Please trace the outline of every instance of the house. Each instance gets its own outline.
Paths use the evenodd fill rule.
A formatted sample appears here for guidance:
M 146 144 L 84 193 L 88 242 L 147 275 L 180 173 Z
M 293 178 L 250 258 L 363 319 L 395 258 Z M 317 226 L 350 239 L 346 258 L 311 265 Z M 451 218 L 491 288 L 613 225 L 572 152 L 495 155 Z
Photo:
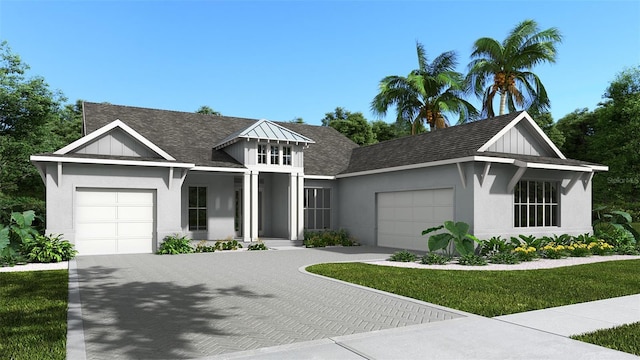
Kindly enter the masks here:
M 345 228 L 363 244 L 426 251 L 426 239 L 420 235 L 421 231 L 447 220 L 465 221 L 478 238 L 532 234 L 538 236 L 563 233 L 576 234 L 591 232 L 591 180 L 595 172 L 608 170 L 605 166 L 567 159 L 540 129 L 526 112 L 519 112 L 427 133 L 360 147 L 330 127 L 189 113 L 84 102 L 83 138 L 52 153 L 33 155 L 30 160 L 38 169 L 46 186 L 47 233 L 61 234 L 75 244 L 80 254 L 150 253 L 154 251 L 165 236 L 180 233 L 194 239 L 215 239 L 236 238 L 247 242 L 262 238 L 302 239 L 305 230 Z

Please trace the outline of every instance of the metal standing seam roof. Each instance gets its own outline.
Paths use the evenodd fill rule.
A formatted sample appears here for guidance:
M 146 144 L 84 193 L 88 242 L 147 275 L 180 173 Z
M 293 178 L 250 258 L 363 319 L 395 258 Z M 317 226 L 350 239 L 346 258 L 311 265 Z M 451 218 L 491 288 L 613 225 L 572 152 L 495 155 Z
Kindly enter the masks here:
M 316 143 L 313 140 L 284 127 L 267 120 L 263 119 L 245 129 L 230 135 L 218 144 L 214 146 L 214 149 L 219 149 L 224 147 L 241 139 L 249 139 L 275 141 L 303 143 Z

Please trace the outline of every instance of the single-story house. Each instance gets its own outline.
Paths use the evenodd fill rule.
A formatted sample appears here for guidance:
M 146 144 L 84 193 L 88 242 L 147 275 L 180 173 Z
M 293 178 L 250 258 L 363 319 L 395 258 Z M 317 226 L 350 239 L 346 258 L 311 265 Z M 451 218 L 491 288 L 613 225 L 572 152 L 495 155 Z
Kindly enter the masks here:
M 167 235 L 180 234 L 195 239 L 240 239 L 247 242 L 261 238 L 302 239 L 305 230 L 345 229 L 363 244 L 426 251 L 426 238 L 420 235 L 422 230 L 450 220 L 467 222 L 477 237 L 532 235 L 577 234 L 591 232 L 591 183 L 594 172 L 608 170 L 605 166 L 565 158 L 526 112 L 518 112 L 426 133 L 360 147 L 330 127 L 84 102 L 83 110 L 83 137 L 52 153 L 33 155 L 30 160 L 38 169 L 46 186 L 46 233 L 62 234 L 74 244 L 81 254 L 152 253 Z

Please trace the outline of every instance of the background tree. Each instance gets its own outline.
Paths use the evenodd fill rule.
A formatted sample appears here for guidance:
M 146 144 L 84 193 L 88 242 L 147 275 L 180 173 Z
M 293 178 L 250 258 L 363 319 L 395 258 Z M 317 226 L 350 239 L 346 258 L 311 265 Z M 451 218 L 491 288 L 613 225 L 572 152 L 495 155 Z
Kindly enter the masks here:
M 81 102 L 62 108 L 61 103 L 66 100 L 61 93 L 52 91 L 42 77 L 28 77 L 26 74 L 29 68 L 17 55 L 12 53 L 6 41 L 0 44 L 0 221 L 5 223 L 9 212 L 35 209 L 38 215 L 44 215 L 44 185 L 35 167 L 29 161 L 31 155 L 53 151 L 80 137 L 81 119 Z
M 305 123 L 302 117 L 295 117 L 288 122 L 293 123 L 303 124 Z
M 537 125 L 541 127 L 544 132 L 557 147 L 562 147 L 565 141 L 565 137 L 562 132 L 558 129 L 550 112 L 546 112 L 532 111 L 530 114 Z
M 218 116 L 222 116 L 222 114 L 221 113 L 206 105 L 203 105 L 195 111 L 196 113 L 210 115 Z
M 377 142 L 372 129 L 371 125 L 361 112 L 352 113 L 338 106 L 333 112 L 326 113 L 324 118 L 322 120 L 322 125 L 332 127 L 359 145 L 367 145 Z
M 472 89 L 478 97 L 482 99 L 482 114 L 491 117 L 495 116 L 493 107 L 493 103 L 496 93 L 500 98 L 499 116 L 505 114 L 506 107 L 510 112 L 518 109 L 530 109 L 541 112 L 549 109 L 550 103 L 546 90 L 538 76 L 530 70 L 535 66 L 544 62 L 554 63 L 556 58 L 556 44 L 562 41 L 562 36 L 556 28 L 551 28 L 541 31 L 534 20 L 525 20 L 517 25 L 502 43 L 494 39 L 485 37 L 479 39 L 474 43 L 468 78 Z
M 372 131 L 377 141 L 381 142 L 397 138 L 401 136 L 400 130 L 396 124 L 389 124 L 384 121 L 380 120 L 375 121 L 371 122 Z
M 423 45 L 417 42 L 416 47 L 419 68 L 410 72 L 407 77 L 392 75 L 382 79 L 379 86 L 379 92 L 371 102 L 371 110 L 377 115 L 385 117 L 389 106 L 395 105 L 397 113 L 397 122 L 407 121 L 411 123 L 411 134 L 416 134 L 418 125 L 427 123 L 431 130 L 447 127 L 450 123 L 448 119 L 449 114 L 455 114 L 459 116 L 457 123 L 465 122 L 478 111 L 471 104 L 462 98 L 465 86 L 463 76 L 454 70 L 457 64 L 456 55 L 453 51 L 443 53 L 429 63 Z

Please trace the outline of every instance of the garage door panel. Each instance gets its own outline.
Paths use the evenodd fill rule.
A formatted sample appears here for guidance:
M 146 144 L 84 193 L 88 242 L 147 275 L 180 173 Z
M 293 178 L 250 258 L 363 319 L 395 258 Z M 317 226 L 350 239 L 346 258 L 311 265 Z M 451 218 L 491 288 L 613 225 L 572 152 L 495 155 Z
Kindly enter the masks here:
M 153 241 L 155 225 L 155 193 L 150 190 L 103 189 L 76 189 L 75 212 L 76 248 L 80 255 L 132 253 L 149 253 L 153 251 Z
M 444 221 L 453 219 L 453 189 L 435 189 L 431 190 L 423 190 L 381 193 L 377 194 L 377 242 L 379 246 L 389 247 L 413 250 L 427 251 L 427 244 L 428 236 L 422 236 L 421 232 L 426 229 L 441 225 Z

